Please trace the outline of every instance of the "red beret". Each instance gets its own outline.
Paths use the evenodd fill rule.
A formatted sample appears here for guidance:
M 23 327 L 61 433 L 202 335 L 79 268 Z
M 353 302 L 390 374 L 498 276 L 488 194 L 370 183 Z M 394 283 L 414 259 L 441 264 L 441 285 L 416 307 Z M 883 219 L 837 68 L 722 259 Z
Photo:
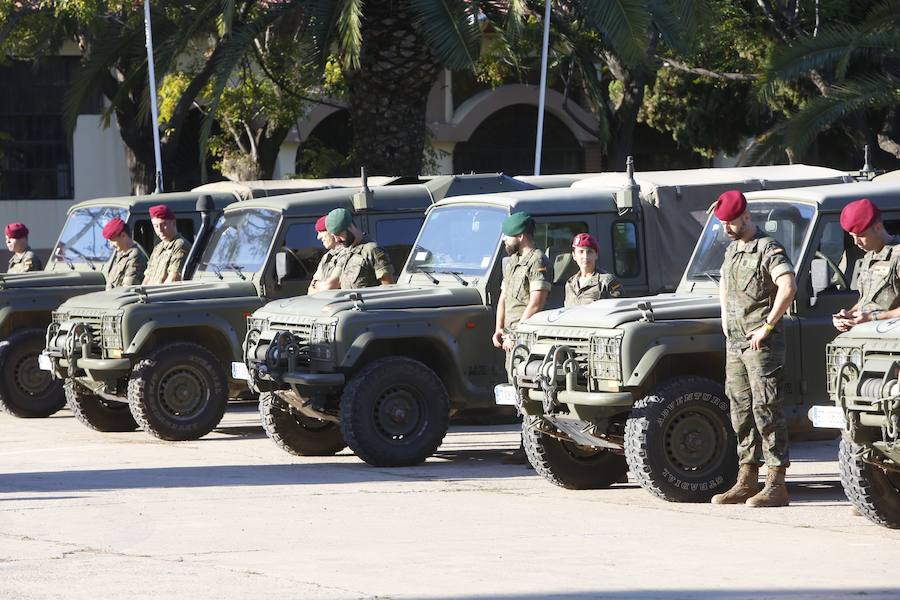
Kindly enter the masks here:
M 594 237 L 587 233 L 580 233 L 575 236 L 572 243 L 572 247 L 585 247 L 592 248 L 595 252 L 599 253 L 599 245 Z
M 150 207 L 149 211 L 151 218 L 154 218 L 168 220 L 173 220 L 176 218 L 174 214 L 169 207 L 163 204 Z
M 327 230 L 326 225 L 326 216 L 322 216 L 316 221 L 315 226 L 316 231 L 321 233 Z
M 23 238 L 28 236 L 29 232 L 28 228 L 22 223 L 9 223 L 5 228 L 5 233 L 6 237 L 16 239 Z
M 850 203 L 844 207 L 841 213 L 840 220 L 841 227 L 846 231 L 858 235 L 862 233 L 880 218 L 880 211 L 877 206 L 868 199 L 861 199 Z
M 114 218 L 106 223 L 102 231 L 102 234 L 105 239 L 110 240 L 120 235 L 124 231 L 126 224 L 121 218 Z
M 745 211 L 747 207 L 747 202 L 745 196 L 739 190 L 730 190 L 721 194 L 714 205 L 714 214 L 720 221 L 724 222 L 733 220 L 741 216 Z

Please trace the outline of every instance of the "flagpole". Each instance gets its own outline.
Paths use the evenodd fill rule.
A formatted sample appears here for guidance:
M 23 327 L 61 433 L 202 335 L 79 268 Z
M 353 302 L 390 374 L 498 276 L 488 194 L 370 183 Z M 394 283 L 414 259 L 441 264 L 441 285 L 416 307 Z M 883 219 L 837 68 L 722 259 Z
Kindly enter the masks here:
M 158 116 L 157 95 L 151 21 L 149 0 L 144 0 L 145 34 L 148 63 L 149 88 L 155 160 L 155 193 L 163 192 L 162 164 L 161 156 L 159 130 L 158 125 L 159 120 Z
M 545 99 L 550 26 L 551 0 L 545 0 L 545 8 L 542 52 L 540 86 L 536 139 L 534 169 L 534 175 L 540 175 L 541 171 L 541 162 L 543 134 Z

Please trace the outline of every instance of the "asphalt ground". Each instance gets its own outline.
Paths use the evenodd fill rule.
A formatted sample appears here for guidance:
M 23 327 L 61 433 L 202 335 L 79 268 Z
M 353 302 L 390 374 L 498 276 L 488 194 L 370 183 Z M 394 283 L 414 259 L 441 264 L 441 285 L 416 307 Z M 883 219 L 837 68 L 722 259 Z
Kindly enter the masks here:
M 437 455 L 419 468 L 371 468 L 346 451 L 329 458 L 301 458 L 286 454 L 267 439 L 258 424 L 254 406 L 233 406 L 218 430 L 203 440 L 173 444 L 155 440 L 143 433 L 102 434 L 88 430 L 65 411 L 47 420 L 19 420 L 0 413 L 0 598 L 303 598 L 625 599 L 899 598 L 900 531 L 885 530 L 851 514 L 838 480 L 835 442 L 795 443 L 789 478 L 792 506 L 774 509 L 665 503 L 630 483 L 599 491 L 565 491 L 546 482 L 526 467 L 502 462 L 518 442 L 516 425 L 454 426 Z

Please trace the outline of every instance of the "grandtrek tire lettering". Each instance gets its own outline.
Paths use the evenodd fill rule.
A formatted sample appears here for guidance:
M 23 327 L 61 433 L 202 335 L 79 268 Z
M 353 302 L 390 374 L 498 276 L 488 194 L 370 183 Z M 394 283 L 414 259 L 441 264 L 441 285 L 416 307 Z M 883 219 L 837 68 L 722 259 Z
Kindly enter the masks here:
M 863 447 L 850 441 L 847 437 L 842 437 L 839 449 L 839 468 L 841 484 L 848 499 L 859 512 L 875 524 L 894 529 L 900 528 L 900 473 L 888 472 L 862 459 Z
M 213 430 L 220 422 L 224 414 L 228 400 L 227 377 L 219 359 L 204 347 L 194 343 L 179 342 L 163 345 L 133 367 L 128 384 L 128 402 L 133 416 L 143 430 L 160 439 L 171 441 L 180 441 L 198 439 Z
M 536 472 L 555 485 L 569 489 L 601 489 L 626 480 L 628 466 L 624 456 L 604 449 L 583 447 L 554 437 L 545 433 L 534 426 L 541 417 L 527 416 L 523 419 L 522 438 L 525 451 L 530 462 Z
M 350 380 L 341 397 L 341 428 L 347 444 L 362 460 L 374 466 L 387 467 L 410 466 L 420 464 L 435 452 L 446 434 L 449 422 L 449 401 L 447 392 L 439 377 L 423 363 L 406 357 L 393 356 L 376 360 L 363 368 Z
M 331 456 L 344 449 L 347 445 L 343 438 L 339 424 L 327 421 L 320 421 L 301 414 L 284 401 L 271 392 L 260 394 L 259 405 L 260 417 L 266 434 L 282 449 L 291 454 L 302 456 Z
M 126 432 L 138 429 L 138 425 L 130 412 L 127 404 L 123 403 L 105 400 L 99 396 L 92 393 L 72 379 L 66 379 L 64 387 L 67 405 L 81 423 L 94 430 L 104 432 Z
M 17 331 L 11 334 L 0 347 L 0 409 L 18 417 L 29 418 L 47 417 L 57 412 L 65 406 L 66 399 L 61 380 L 54 380 L 48 371 L 40 371 L 38 364 L 38 356 L 45 346 L 45 330 L 37 328 L 30 328 Z
M 652 494 L 665 500 L 679 502 L 705 502 L 717 493 L 729 488 L 736 481 L 737 467 L 736 442 L 730 421 L 728 405 L 722 385 L 710 379 L 694 376 L 685 376 L 671 379 L 658 386 L 654 393 L 643 398 L 636 403 L 626 424 L 625 439 L 625 451 L 630 470 L 642 487 Z

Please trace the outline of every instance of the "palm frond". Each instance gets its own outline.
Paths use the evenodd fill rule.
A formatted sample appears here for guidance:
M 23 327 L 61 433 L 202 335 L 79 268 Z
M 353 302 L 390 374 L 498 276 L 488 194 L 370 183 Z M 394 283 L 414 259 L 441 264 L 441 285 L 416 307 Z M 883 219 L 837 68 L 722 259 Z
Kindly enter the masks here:
M 628 65 L 636 65 L 644 60 L 647 46 L 647 34 L 651 18 L 644 0 L 584 0 L 584 9 L 589 25 L 598 31 L 609 48 L 614 52 Z
M 507 40 L 514 41 L 521 39 L 523 31 L 523 25 L 529 12 L 526 0 L 509 0 L 505 17 L 505 29 Z
M 737 163 L 738 166 L 773 164 L 779 163 L 786 158 L 785 123 L 779 123 L 764 133 L 756 137 L 740 156 Z
M 415 21 L 426 43 L 445 66 L 451 69 L 466 69 L 475 64 L 479 56 L 481 36 L 478 18 L 479 14 L 477 3 L 472 0 L 409 0 L 409 6 L 416 16 Z
M 705 0 L 650 0 L 648 6 L 653 22 L 663 41 L 668 47 L 680 54 L 687 54 L 691 51 L 700 20 L 709 12 L 709 8 Z
M 349 2 L 356 2 L 356 0 L 305 0 L 304 5 L 305 12 L 303 27 L 306 34 L 302 40 L 307 56 L 306 62 L 309 66 L 324 67 L 327 58 L 331 53 L 333 45 L 338 41 L 334 36 L 340 36 L 341 27 L 340 22 L 345 12 L 345 5 Z M 359 47 L 346 49 L 338 47 L 337 52 L 344 63 L 358 61 L 359 53 Z M 351 56 L 345 56 L 348 52 Z
M 344 66 L 350 69 L 358 69 L 360 64 L 360 57 L 362 42 L 361 22 L 362 20 L 363 0 L 345 0 L 338 22 L 338 26 Z
M 862 24 L 862 28 L 868 31 L 874 31 L 900 28 L 900 0 L 886 0 L 881 3 L 870 10 Z
M 857 111 L 866 109 L 892 107 L 900 105 L 900 81 L 888 75 L 870 75 L 853 80 L 832 88 L 829 95 L 816 98 L 788 121 L 785 133 L 785 140 L 788 146 L 800 152 L 806 149 L 819 132 L 848 115 Z

